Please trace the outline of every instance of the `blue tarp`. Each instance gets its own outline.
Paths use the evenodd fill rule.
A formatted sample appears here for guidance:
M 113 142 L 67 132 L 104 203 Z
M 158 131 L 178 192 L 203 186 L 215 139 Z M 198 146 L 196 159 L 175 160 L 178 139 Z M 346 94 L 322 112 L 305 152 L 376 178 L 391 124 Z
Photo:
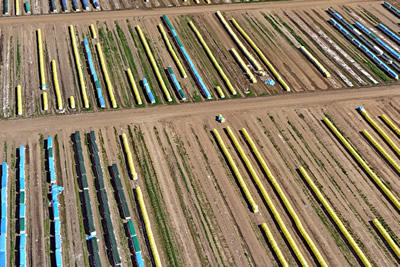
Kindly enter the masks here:
M 20 191 L 25 191 L 25 183 L 24 178 L 21 178 L 20 181 L 20 185 L 19 183 L 20 189 Z
M 2 188 L 5 188 L 7 185 L 7 177 L 8 175 L 7 164 L 8 163 L 4 162 L 2 164 L 2 175 L 1 184 Z
M 20 266 L 23 266 L 21 265 L 25 266 L 26 264 L 26 253 L 25 249 L 20 249 L 19 254 L 20 252 Z
M 6 252 L 0 252 L 0 266 L 6 266 L 7 261 Z
M 26 243 L 26 234 L 24 233 L 20 235 L 20 244 L 19 248 L 21 249 L 25 249 Z
M 49 172 L 54 171 L 54 159 L 53 158 L 49 158 L 49 169 L 51 171 Z
M 59 206 L 55 205 L 53 207 L 53 214 L 55 219 L 59 218 L 59 212 L 58 207 Z
M 6 218 L 2 218 L 0 221 L 1 225 L 0 226 L 0 234 L 2 235 L 6 235 L 7 233 L 7 220 Z
M 19 216 L 20 218 L 24 218 L 25 216 L 25 204 L 20 204 L 19 209 Z
M 1 201 L 2 203 L 7 202 L 7 190 L 6 188 L 2 188 L 1 191 Z
M 59 219 L 55 219 L 54 222 L 55 232 L 56 236 L 58 234 L 60 234 L 60 221 Z
M 0 252 L 5 252 L 6 250 L 6 237 L 5 235 L 1 235 L 0 238 Z M 1 266 L 4 266 L 2 265 L 1 264 L 0 262 L 0 265 Z
M 51 182 L 55 182 L 56 180 L 55 171 L 54 170 L 50 172 L 50 180 Z
M 61 250 L 56 250 L 55 253 L 56 261 L 56 265 L 57 267 L 61 267 L 62 265 L 62 259 Z
M 138 267 L 145 267 L 144 262 L 142 256 L 140 252 L 137 252 L 136 255 L 136 260 Z
M 1 218 L 6 218 L 7 216 L 7 203 L 5 202 L 6 203 L 1 203 Z
M 20 179 L 24 179 L 25 177 L 24 165 L 23 165 L 19 167 L 19 177 Z
M 56 249 L 61 249 L 61 235 L 57 234 L 55 236 L 55 245 Z
M 51 148 L 52 146 L 52 139 L 53 138 L 49 137 L 47 139 L 47 148 Z

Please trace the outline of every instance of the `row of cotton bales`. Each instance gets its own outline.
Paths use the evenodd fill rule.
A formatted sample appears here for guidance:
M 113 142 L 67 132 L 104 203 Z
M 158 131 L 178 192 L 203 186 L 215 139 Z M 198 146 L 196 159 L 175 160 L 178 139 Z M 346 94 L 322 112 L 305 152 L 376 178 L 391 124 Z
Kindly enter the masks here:
M 335 17 L 339 22 L 337 22 L 334 18 L 330 18 L 329 22 L 336 28 L 354 45 L 374 62 L 377 66 L 383 70 L 392 78 L 398 80 L 399 78 L 398 74 L 386 65 L 383 61 L 387 62 L 389 64 L 394 68 L 399 71 L 400 70 L 400 66 L 389 57 L 378 47 L 370 41 L 359 31 L 355 27 L 349 23 L 339 14 L 331 8 L 329 8 L 328 11 L 331 15 Z M 358 36 L 356 38 L 345 29 L 345 27 Z M 358 38 L 362 41 L 361 42 L 357 39 Z M 342 23 L 344 26 L 343 28 Z M 373 54 L 376 53 L 377 55 Z
M 129 238 L 130 243 L 135 255 L 137 264 L 139 267 L 144 266 L 144 262 L 142 257 L 141 250 L 134 226 L 133 222 L 131 219 L 129 210 L 124 192 L 122 183 L 120 175 L 117 166 L 114 162 L 111 167 L 111 175 L 113 179 L 116 189 L 117 201 L 119 205 L 119 208 L 122 219 L 127 221 L 126 226 L 127 234 Z
M 2 162 L 1 175 L 1 207 L 0 230 L 0 266 L 7 266 L 7 240 L 7 205 L 7 195 L 8 173 L 8 166 L 6 162 Z
M 395 7 L 388 2 L 386 0 L 383 4 L 383 6 L 389 10 L 391 12 L 398 17 L 400 17 L 400 11 Z
M 25 228 L 26 230 L 25 207 L 25 199 L 26 201 L 25 192 L 25 146 L 20 146 L 18 150 L 19 155 L 18 157 L 19 161 L 18 166 L 19 166 L 18 170 L 19 176 L 19 188 L 18 192 L 19 194 L 19 227 L 18 231 L 19 235 L 19 245 L 18 243 L 19 251 L 19 266 L 26 266 L 26 233 Z
M 94 65 L 90 49 L 88 40 L 85 37 L 84 42 L 85 51 L 87 56 L 89 67 L 93 81 L 96 88 L 97 98 L 98 96 L 99 105 L 101 108 L 105 108 L 105 102 L 102 93 L 100 82 L 97 75 Z M 91 26 L 93 25 L 92 23 Z
M 101 165 L 98 146 L 97 147 L 95 132 L 91 130 L 88 136 L 89 145 L 90 153 L 90 158 L 92 163 L 92 167 L 96 181 L 97 187 L 97 193 L 100 205 L 100 212 L 101 216 L 104 221 L 103 227 L 106 238 L 104 239 L 110 241 L 105 244 L 111 253 L 112 262 L 113 266 L 121 266 L 122 262 L 119 254 L 117 242 L 114 230 L 115 228 L 112 222 L 111 215 L 107 193 L 105 186 L 104 178 L 104 174 Z
M 87 235 L 87 241 L 90 253 L 90 261 L 92 266 L 101 266 L 100 258 L 99 254 L 98 239 L 96 235 L 96 231 L 94 222 L 94 218 L 91 203 L 89 191 L 89 187 L 87 177 L 86 169 L 84 161 L 80 132 L 76 131 L 72 136 L 72 140 L 74 145 L 75 158 L 78 162 L 75 162 L 80 188 L 83 192 L 82 214 L 84 215 L 84 223 L 85 231 Z

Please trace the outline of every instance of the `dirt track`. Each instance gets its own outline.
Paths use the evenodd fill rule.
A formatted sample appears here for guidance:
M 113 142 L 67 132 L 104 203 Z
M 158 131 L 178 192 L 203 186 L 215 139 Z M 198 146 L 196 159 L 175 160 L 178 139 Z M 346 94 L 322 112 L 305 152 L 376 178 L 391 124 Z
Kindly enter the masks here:
M 144 109 L 114 111 L 98 113 L 90 113 L 62 116 L 52 116 L 29 119 L 23 119 L 0 121 L 0 137 L 4 138 L 10 135 L 29 133 L 39 131 L 57 130 L 69 128 L 72 131 L 79 128 L 86 127 L 99 127 L 113 123 L 140 123 L 160 120 L 169 118 L 213 114 L 236 111 L 249 111 L 263 108 L 294 107 L 298 107 L 329 104 L 340 101 L 394 96 L 398 95 L 399 85 L 384 87 L 375 87 L 363 89 L 342 90 L 321 92 L 303 93 L 235 100 L 231 100 L 220 102 L 214 102 L 192 103 L 183 105 L 169 106 L 162 106 Z
M 218 10 L 223 11 L 239 11 L 244 9 L 249 10 L 258 10 L 264 8 L 303 8 L 319 6 L 320 8 L 334 5 L 363 2 L 368 3 L 376 2 L 377 1 L 363 0 L 354 0 L 350 1 L 342 0 L 335 0 L 328 3 L 325 1 L 309 1 L 299 2 L 295 1 L 281 2 L 273 2 L 253 3 L 250 5 L 246 3 L 241 4 L 221 5 L 217 7 L 213 5 L 193 6 L 167 8 L 163 8 L 144 10 L 140 9 L 136 10 L 129 10 L 105 12 L 74 13 L 31 16 L 15 17 L 5 17 L 0 20 L 0 25 L 27 23 L 35 22 L 36 23 L 44 23 L 66 21 L 75 21 L 73 22 L 101 19 L 116 19 L 137 16 L 152 16 L 165 14 L 170 15 L 189 14 L 205 12 L 210 12 Z

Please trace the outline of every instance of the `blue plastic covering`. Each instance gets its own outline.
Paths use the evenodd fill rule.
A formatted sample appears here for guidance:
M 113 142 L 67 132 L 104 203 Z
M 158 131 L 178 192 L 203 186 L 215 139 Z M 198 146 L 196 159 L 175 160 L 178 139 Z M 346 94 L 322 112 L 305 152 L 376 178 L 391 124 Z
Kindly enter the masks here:
M 53 171 L 54 173 L 54 162 L 53 158 L 49 158 L 49 169 L 51 173 Z
M 148 83 L 146 78 L 143 78 L 143 84 L 147 94 L 151 103 L 153 104 L 155 103 L 155 99 Z
M 7 186 L 8 171 L 7 164 L 8 163 L 4 162 L 2 164 L 2 169 L 1 186 L 2 188 L 6 188 Z
M 6 218 L 7 216 L 7 203 L 5 202 L 6 203 L 1 203 L 1 218 Z
M 19 216 L 20 218 L 24 218 L 25 216 L 25 204 L 20 204 L 19 209 Z
M 1 235 L 0 238 L 0 252 L 5 252 L 6 250 L 6 237 L 5 235 Z M 0 266 L 2 266 L 1 264 L 0 262 Z
M 62 265 L 62 260 L 61 249 L 60 251 L 59 249 L 55 251 L 56 265 L 57 267 L 61 267 Z
M 58 234 L 56 234 L 55 237 L 55 245 L 56 249 L 61 249 L 61 236 Z
M 163 15 L 163 19 L 165 20 L 171 31 L 173 35 L 173 36 L 177 42 L 181 51 L 189 65 L 203 93 L 206 97 L 207 99 L 211 99 L 212 97 L 208 89 L 204 83 L 199 73 L 198 72 L 185 48 L 179 38 L 179 37 L 176 32 L 166 15 Z
M 20 266 L 25 266 L 26 264 L 26 253 L 25 249 L 20 249 L 19 253 L 20 257 Z
M 2 203 L 6 203 L 7 201 L 7 190 L 6 188 L 2 188 L 1 191 L 1 201 Z
M 89 44 L 86 38 L 84 40 L 85 53 L 86 52 L 88 60 L 89 66 L 90 71 L 94 81 L 94 83 L 96 87 L 97 96 L 100 104 L 100 107 L 105 108 L 105 104 L 104 99 L 102 93 L 101 87 L 100 87 L 96 84 L 100 84 L 98 81 L 98 77 L 96 72 L 94 66 L 90 49 Z M 83 0 L 85 1 L 87 0 Z
M 0 221 L 1 225 L 0 226 L 0 234 L 2 235 L 6 235 L 7 233 L 7 218 L 1 218 Z
M 62 0 L 62 10 L 65 12 L 69 11 L 68 10 L 68 6 L 66 0 Z
M 356 110 L 361 112 L 362 109 L 363 111 L 363 106 L 360 106 L 356 108 Z
M 53 138 L 49 137 L 47 139 L 47 148 L 52 148 L 53 147 L 52 145 L 53 141 L 52 143 L 52 139 Z
M 0 252 L 0 266 L 6 266 L 7 262 L 7 260 L 6 251 L 2 252 Z
M 144 262 L 142 257 L 141 252 L 138 252 L 134 255 L 136 256 L 136 260 L 138 267 L 145 267 Z
M 75 11 L 79 11 L 80 10 L 79 7 L 77 0 L 72 0 L 73 7 Z
M 382 24 L 378 24 L 378 28 L 380 29 L 391 38 L 396 41 L 396 42 L 400 44 L 400 38 L 394 33 L 390 30 L 384 25 Z
M 275 85 L 275 81 L 271 79 L 270 80 L 266 80 L 265 83 L 265 84 L 270 85 Z
M 25 191 L 25 182 L 24 178 L 21 178 L 20 181 L 19 185 L 20 187 L 20 191 Z
M 55 219 L 59 218 L 59 211 L 58 206 L 53 204 L 53 211 L 54 217 Z
M 21 234 L 20 235 L 20 241 L 19 248 L 21 249 L 25 249 L 26 247 L 26 235 L 27 234 L 23 233 Z
M 170 72 L 169 71 L 172 80 L 174 84 L 176 89 L 179 93 L 182 100 L 186 100 L 186 97 L 180 93 L 183 91 L 174 73 L 173 72 L 172 68 L 169 65 L 168 69 Z
M 87 237 L 86 240 L 89 240 L 93 238 L 97 238 L 97 236 L 95 235 L 91 235 Z
M 60 221 L 59 219 L 55 219 L 54 222 L 55 234 L 57 234 L 55 235 L 60 234 Z
M 82 3 L 83 1 L 83 5 L 85 10 L 89 9 L 89 6 L 87 0 L 83 0 Z

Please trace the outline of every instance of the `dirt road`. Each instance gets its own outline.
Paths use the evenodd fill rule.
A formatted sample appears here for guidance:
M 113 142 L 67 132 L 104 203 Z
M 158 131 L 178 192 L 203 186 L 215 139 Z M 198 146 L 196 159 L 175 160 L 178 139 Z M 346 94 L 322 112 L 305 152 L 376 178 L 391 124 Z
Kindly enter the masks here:
M 321 8 L 333 5 L 354 3 L 361 2 L 369 3 L 377 1 L 363 0 L 356 0 L 348 1 L 344 0 L 324 1 L 298 1 L 276 2 L 271 2 L 253 3 L 249 5 L 248 3 L 239 4 L 221 5 L 217 7 L 213 5 L 192 6 L 151 9 L 140 9 L 105 12 L 71 13 L 44 15 L 37 15 L 17 17 L 5 17 L 1 18 L 0 25 L 35 23 L 43 23 L 72 21 L 76 22 L 80 21 L 110 19 L 126 19 L 127 17 L 138 16 L 153 16 L 165 14 L 170 15 L 189 14 L 207 12 L 215 12 L 216 10 L 225 11 L 239 11 L 244 9 L 249 10 L 257 10 L 265 8 L 302 8 L 313 7 L 317 6 Z
M 44 116 L 39 118 L 20 119 L 0 121 L 0 137 L 3 138 L 11 135 L 29 133 L 38 131 L 59 130 L 68 128 L 72 130 L 84 127 L 98 127 L 115 123 L 139 123 L 155 121 L 175 117 L 183 117 L 210 114 L 215 115 L 219 113 L 244 111 L 248 112 L 265 108 L 292 107 L 299 107 L 329 104 L 346 100 L 358 100 L 370 98 L 398 96 L 399 85 L 394 85 L 385 87 L 375 87 L 363 89 L 341 90 L 320 92 L 296 93 L 274 96 L 232 100 L 184 104 L 185 105 L 160 106 L 152 108 L 123 110 L 69 115 Z

